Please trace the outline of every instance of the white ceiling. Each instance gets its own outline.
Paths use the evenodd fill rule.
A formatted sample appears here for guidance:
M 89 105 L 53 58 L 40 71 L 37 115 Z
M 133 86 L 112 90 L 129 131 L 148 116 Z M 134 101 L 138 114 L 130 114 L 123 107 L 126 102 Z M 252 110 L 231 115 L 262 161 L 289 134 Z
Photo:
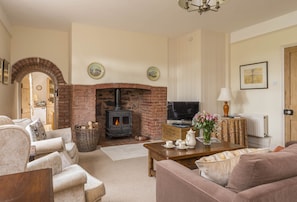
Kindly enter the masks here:
M 109 27 L 110 28 L 165 35 L 169 37 L 173 37 L 188 33 L 198 29 L 205 29 L 222 32 L 233 32 L 248 26 L 274 18 L 297 10 L 297 0 L 227 0 L 218 12 L 210 12 L 200 15 L 196 12 L 189 13 L 179 7 L 176 0 L 0 0 L 0 5 L 6 14 L 11 24 L 52 29 L 65 30 L 70 30 L 72 22 Z

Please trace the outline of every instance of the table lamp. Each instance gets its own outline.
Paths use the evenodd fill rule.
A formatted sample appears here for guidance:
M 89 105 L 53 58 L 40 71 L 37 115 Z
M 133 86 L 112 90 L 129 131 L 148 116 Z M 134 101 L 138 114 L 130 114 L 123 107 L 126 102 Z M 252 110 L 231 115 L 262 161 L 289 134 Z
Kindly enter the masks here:
M 228 101 L 232 100 L 231 99 L 231 93 L 229 88 L 221 88 L 220 94 L 217 100 L 220 101 L 224 101 L 223 112 L 224 110 L 224 117 L 228 117 L 229 108 Z

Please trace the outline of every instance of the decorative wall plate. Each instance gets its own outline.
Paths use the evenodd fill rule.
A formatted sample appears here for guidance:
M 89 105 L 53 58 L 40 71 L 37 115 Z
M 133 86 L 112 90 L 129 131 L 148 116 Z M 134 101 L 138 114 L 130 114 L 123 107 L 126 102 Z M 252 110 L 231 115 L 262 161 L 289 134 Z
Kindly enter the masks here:
M 90 77 L 94 79 L 98 79 L 102 78 L 105 72 L 104 66 L 102 64 L 95 62 L 93 63 L 92 63 L 88 66 L 87 71 Z
M 158 68 L 153 66 L 152 66 L 148 68 L 147 72 L 147 76 L 150 80 L 154 81 L 158 80 L 160 76 L 160 72 Z

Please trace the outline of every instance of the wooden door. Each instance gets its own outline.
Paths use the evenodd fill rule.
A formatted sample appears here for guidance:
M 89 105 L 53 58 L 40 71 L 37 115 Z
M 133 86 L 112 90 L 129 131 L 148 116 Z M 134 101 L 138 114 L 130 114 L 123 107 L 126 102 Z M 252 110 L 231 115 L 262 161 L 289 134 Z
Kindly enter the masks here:
M 31 113 L 30 96 L 30 88 L 29 75 L 26 75 L 23 79 L 21 85 L 21 102 L 22 108 L 21 113 L 22 111 L 21 116 L 23 118 L 31 118 Z
M 285 71 L 284 69 L 285 75 L 285 108 L 284 112 L 285 116 L 285 142 L 287 142 L 293 140 L 297 140 L 297 78 L 297 46 L 293 47 L 287 48 L 285 50 Z

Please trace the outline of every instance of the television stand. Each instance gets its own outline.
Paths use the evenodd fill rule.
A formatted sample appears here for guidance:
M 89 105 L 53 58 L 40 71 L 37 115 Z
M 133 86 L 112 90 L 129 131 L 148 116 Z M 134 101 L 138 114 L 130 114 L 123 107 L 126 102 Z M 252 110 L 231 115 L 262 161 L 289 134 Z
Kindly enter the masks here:
M 175 122 L 170 125 L 181 128 L 190 128 L 191 126 L 191 124 L 183 123 Z
M 162 139 L 165 140 L 171 140 L 176 141 L 174 140 L 180 139 L 184 140 L 186 137 L 187 132 L 190 130 L 191 126 L 190 124 L 180 123 L 178 124 L 183 125 L 183 127 L 172 125 L 174 124 L 162 124 Z

